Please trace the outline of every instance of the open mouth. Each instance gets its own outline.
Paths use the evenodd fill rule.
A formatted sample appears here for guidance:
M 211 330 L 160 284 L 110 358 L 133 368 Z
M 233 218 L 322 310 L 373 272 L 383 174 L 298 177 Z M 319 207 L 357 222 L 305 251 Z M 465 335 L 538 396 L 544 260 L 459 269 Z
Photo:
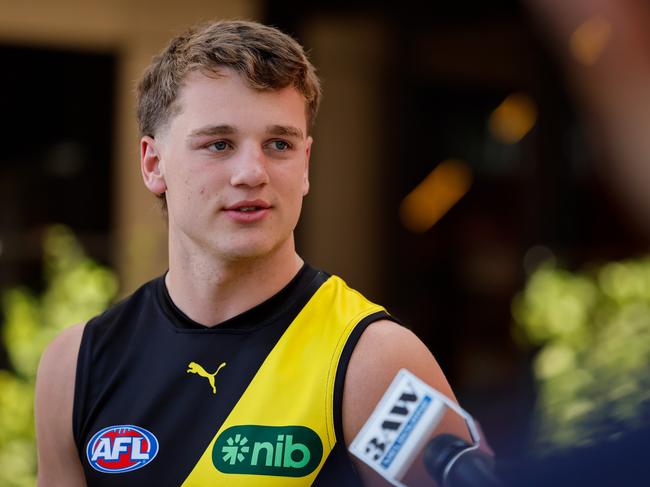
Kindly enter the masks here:
M 258 200 L 240 201 L 232 205 L 225 208 L 227 214 L 235 221 L 241 223 L 248 224 L 260 221 L 264 219 L 268 216 L 271 206 L 266 200 Z
M 245 212 L 251 212 L 260 210 L 265 208 L 254 206 L 247 206 L 249 207 L 244 207 L 236 208 L 235 211 L 247 213 Z
M 243 200 L 226 207 L 225 210 L 243 213 L 247 213 L 269 209 L 271 204 L 263 200 Z

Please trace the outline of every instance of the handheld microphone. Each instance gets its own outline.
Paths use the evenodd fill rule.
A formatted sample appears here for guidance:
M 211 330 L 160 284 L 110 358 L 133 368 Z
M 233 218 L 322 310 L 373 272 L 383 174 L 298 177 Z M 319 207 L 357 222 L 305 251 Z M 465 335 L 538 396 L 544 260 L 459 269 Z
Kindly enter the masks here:
M 482 476 L 474 471 L 489 471 L 486 461 L 478 449 L 481 443 L 479 431 L 471 415 L 443 394 L 435 390 L 407 370 L 401 368 L 367 421 L 350 445 L 349 451 L 377 472 L 394 486 L 405 487 L 404 480 L 415 460 L 425 449 L 430 450 L 430 459 L 424 467 L 436 473 L 433 477 L 444 487 L 497 487 L 500 483 L 487 483 L 487 475 Z M 453 436 L 454 441 L 445 440 L 446 435 L 438 435 L 429 443 L 430 438 L 448 409 L 464 419 L 473 442 L 472 446 Z M 449 483 L 458 480 L 464 482 L 466 477 L 483 479 L 484 483 Z M 422 476 L 428 476 L 423 467 Z M 428 462 L 433 466 L 433 470 L 429 469 Z
M 478 448 L 451 434 L 441 434 L 434 437 L 425 448 L 424 461 L 426 469 L 441 487 L 501 487 L 502 485 L 494 473 L 494 462 L 492 457 L 479 450 Z

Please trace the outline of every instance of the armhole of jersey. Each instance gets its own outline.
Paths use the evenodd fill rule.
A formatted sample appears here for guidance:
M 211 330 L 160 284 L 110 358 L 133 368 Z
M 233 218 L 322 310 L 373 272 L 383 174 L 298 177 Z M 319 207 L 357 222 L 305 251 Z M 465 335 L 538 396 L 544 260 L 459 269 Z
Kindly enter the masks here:
M 90 326 L 94 320 L 90 319 L 86 324 L 83 331 L 77 360 L 76 369 L 74 390 L 72 414 L 73 437 L 80 455 L 83 450 L 82 438 L 81 437 L 84 419 L 86 415 L 86 402 L 88 391 L 92 348 L 92 344 Z
M 334 387 L 333 402 L 334 426 L 337 442 L 343 450 L 347 452 L 343 433 L 342 414 L 342 406 L 344 383 L 350 359 L 353 352 L 362 334 L 369 325 L 377 321 L 385 319 L 400 323 L 393 317 L 385 311 L 379 311 L 366 317 L 357 324 L 351 333 L 343 349 L 337 368 Z M 348 455 L 349 465 L 356 474 L 356 469 Z

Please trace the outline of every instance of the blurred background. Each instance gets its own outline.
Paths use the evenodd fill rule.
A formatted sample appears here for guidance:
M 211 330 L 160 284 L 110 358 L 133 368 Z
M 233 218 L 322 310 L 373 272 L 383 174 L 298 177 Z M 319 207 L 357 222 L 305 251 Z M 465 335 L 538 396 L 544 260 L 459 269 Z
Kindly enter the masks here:
M 303 43 L 323 80 L 324 98 L 315 129 L 311 168 L 312 186 L 297 233 L 298 250 L 313 265 L 338 274 L 407 324 L 425 341 L 440 363 L 463 406 L 478 418 L 500 460 L 506 465 L 616 438 L 649 425 L 650 291 L 650 83 L 650 5 L 642 0 L 520 0 L 433 2 L 403 2 L 258 0 L 92 0 L 0 0 L 0 131 L 5 141 L 0 157 L 0 327 L 0 485 L 33 485 L 35 466 L 32 411 L 34 373 L 44 345 L 63 327 L 90 317 L 166 269 L 166 228 L 156 200 L 141 183 L 133 90 L 142 70 L 174 34 L 203 19 L 246 18 L 276 25 Z

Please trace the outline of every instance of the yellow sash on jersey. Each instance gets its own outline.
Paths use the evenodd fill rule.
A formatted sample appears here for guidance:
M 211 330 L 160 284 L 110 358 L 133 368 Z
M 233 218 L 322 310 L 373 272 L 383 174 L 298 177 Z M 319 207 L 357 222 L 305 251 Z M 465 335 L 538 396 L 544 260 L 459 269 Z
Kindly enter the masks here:
M 334 386 L 337 369 L 343 348 L 355 326 L 366 317 L 385 308 L 370 302 L 357 292 L 351 289 L 338 277 L 332 276 L 319 288 L 288 328 L 265 360 L 249 385 L 183 484 L 186 487 L 222 485 L 229 486 L 294 486 L 311 485 L 337 441 L 334 428 L 333 403 Z M 285 461 L 299 466 L 303 454 L 299 451 L 292 457 L 285 457 L 281 448 L 299 450 L 304 447 L 290 445 L 299 441 L 300 435 L 307 428 L 316 433 L 322 444 L 322 459 L 312 471 L 300 477 L 277 474 L 225 473 L 217 469 L 213 460 L 213 449 L 217 441 L 219 461 L 236 470 L 246 462 L 250 462 L 253 454 L 259 465 L 271 465 L 266 469 L 271 469 Z M 255 426 L 262 436 L 279 433 L 277 442 L 267 441 L 254 443 L 246 438 L 249 424 Z

